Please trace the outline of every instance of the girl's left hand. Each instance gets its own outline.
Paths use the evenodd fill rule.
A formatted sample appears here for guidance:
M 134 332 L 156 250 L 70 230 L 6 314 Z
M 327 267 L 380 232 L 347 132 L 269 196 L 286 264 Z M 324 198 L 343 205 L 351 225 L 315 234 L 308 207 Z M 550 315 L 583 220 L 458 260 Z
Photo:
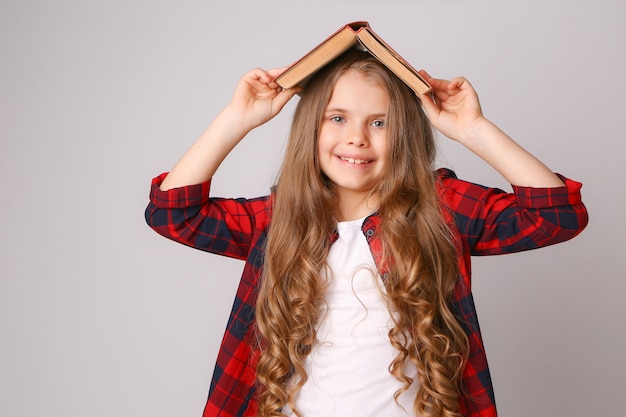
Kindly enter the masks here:
M 472 128 L 484 119 L 477 94 L 470 82 L 462 77 L 456 77 L 451 80 L 437 79 L 430 76 L 427 72 L 422 70 L 419 74 L 428 81 L 433 90 L 432 95 L 428 94 L 420 96 L 423 107 L 433 126 L 442 133 L 451 139 L 462 142 L 470 136 Z

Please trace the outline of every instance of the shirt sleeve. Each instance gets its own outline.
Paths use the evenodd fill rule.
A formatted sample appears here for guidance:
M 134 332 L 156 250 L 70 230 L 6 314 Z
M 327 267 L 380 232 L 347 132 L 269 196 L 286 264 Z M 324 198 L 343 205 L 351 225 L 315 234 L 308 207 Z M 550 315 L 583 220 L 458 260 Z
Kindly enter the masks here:
M 588 213 L 582 201 L 581 192 L 582 184 L 559 175 L 566 186 L 549 188 L 540 188 L 513 186 L 513 192 L 509 193 L 496 188 L 490 188 L 460 180 L 449 170 L 439 170 L 446 205 L 451 211 L 460 234 L 469 246 L 472 255 L 492 255 L 516 252 L 552 245 L 574 238 L 585 228 L 588 222 Z
M 149 226 L 159 234 L 182 244 L 201 250 L 238 259 L 245 259 L 256 234 L 266 227 L 268 218 L 269 198 L 243 199 L 209 198 L 211 180 L 201 184 L 180 187 L 164 191 L 159 186 L 168 174 L 164 173 L 152 179 L 149 202 L 145 212 L 145 219 Z

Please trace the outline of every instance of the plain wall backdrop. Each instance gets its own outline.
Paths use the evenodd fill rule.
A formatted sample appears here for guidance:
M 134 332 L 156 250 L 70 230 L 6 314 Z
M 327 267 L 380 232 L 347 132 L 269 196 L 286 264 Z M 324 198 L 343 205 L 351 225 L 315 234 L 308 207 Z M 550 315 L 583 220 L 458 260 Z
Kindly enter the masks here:
M 6 1 L 0 3 L 0 240 L 0 415 L 8 417 L 168 417 L 201 416 L 216 355 L 243 264 L 174 244 L 148 229 L 143 218 L 151 178 L 170 169 L 231 96 L 238 77 L 253 67 L 281 67 L 294 61 L 347 21 L 368 20 L 374 29 L 413 64 L 439 77 L 466 76 L 478 90 L 485 114 L 554 170 L 584 183 L 583 196 L 590 213 L 590 226 L 577 239 L 538 251 L 474 260 L 474 290 L 501 416 L 624 416 L 623 393 L 626 383 L 626 313 L 624 191 L 619 177 L 624 160 L 626 6 L 620 1 L 373 0 L 317 1 L 116 0 Z M 214 194 L 229 197 L 267 194 L 282 156 L 295 99 L 277 118 L 253 132 L 226 160 L 215 178 Z M 492 169 L 459 145 L 440 136 L 441 164 L 453 168 L 463 179 L 511 189 Z

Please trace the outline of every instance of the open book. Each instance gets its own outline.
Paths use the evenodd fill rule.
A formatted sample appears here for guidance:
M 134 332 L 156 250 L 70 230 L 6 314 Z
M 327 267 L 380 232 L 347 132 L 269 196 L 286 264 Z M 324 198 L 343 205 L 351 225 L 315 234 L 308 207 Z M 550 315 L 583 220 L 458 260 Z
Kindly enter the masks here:
M 276 82 L 283 88 L 290 88 L 297 85 L 304 86 L 310 77 L 327 64 L 345 52 L 353 48 L 360 48 L 368 51 L 402 80 L 418 95 L 429 93 L 431 89 L 430 85 L 424 80 L 412 66 L 395 51 L 378 35 L 373 31 L 368 22 L 360 21 L 345 25 L 293 64 L 284 72 L 276 78 Z

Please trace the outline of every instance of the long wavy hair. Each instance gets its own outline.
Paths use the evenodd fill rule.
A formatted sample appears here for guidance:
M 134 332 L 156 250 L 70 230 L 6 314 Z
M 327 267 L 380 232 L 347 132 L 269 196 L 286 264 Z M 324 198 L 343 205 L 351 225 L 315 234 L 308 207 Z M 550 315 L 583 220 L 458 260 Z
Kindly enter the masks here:
M 454 236 L 445 218 L 438 194 L 434 164 L 436 150 L 433 131 L 415 94 L 393 74 L 367 53 L 357 52 L 343 56 L 315 75 L 300 94 L 284 159 L 275 188 L 271 225 L 268 232 L 265 263 L 256 308 L 256 318 L 261 350 L 257 366 L 259 417 L 282 416 L 281 409 L 286 405 L 300 417 L 294 398 L 308 378 L 303 362 L 316 343 L 316 328 L 324 304 L 326 283 L 323 277 L 331 239 L 336 223 L 335 215 L 337 196 L 333 184 L 321 171 L 318 159 L 317 140 L 322 118 L 338 78 L 349 71 L 356 71 L 381 85 L 388 92 L 389 106 L 386 120 L 388 131 L 388 151 L 384 178 L 374 191 L 380 196 L 379 214 L 381 222 L 378 230 L 382 243 L 380 268 L 385 268 L 384 283 L 387 300 L 394 322 L 388 336 L 397 353 L 389 368 L 393 376 L 403 383 L 403 388 L 396 392 L 395 400 L 415 382 L 402 371 L 408 362 L 417 368 L 419 387 L 414 403 L 414 414 L 427 417 L 460 417 L 461 376 L 469 350 L 467 336 L 451 311 L 450 304 L 459 274 Z

